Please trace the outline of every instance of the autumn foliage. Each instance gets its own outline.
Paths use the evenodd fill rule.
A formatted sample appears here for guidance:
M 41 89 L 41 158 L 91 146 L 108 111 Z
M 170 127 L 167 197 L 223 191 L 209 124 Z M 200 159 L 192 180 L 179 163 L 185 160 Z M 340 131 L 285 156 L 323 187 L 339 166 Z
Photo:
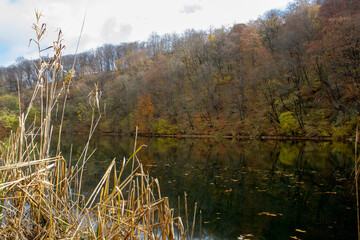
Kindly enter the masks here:
M 140 96 L 138 97 L 137 106 L 134 112 L 135 112 L 135 119 L 137 126 L 142 130 L 140 131 L 149 132 L 151 131 L 151 123 L 153 122 L 154 118 L 154 113 L 155 109 L 151 101 L 151 97 L 149 95 L 144 97 Z
M 350 136 L 359 116 L 360 106 L 360 1 L 342 0 L 307 1 L 298 0 L 289 4 L 286 10 L 272 10 L 248 24 L 237 24 L 229 28 L 212 29 L 208 31 L 187 30 L 182 34 L 151 35 L 146 42 L 125 43 L 117 45 L 105 45 L 95 50 L 79 54 L 75 66 L 77 73 L 75 94 L 70 98 L 66 118 L 70 120 L 78 115 L 80 102 L 85 92 L 97 82 L 103 93 L 105 116 L 100 124 L 100 131 L 131 133 L 135 131 L 135 122 L 143 133 L 242 135 L 335 136 Z M 16 79 L 20 82 L 20 87 L 25 89 L 32 86 L 32 66 L 30 61 L 20 58 L 18 64 L 5 68 L 0 68 L 0 77 L 4 91 L 11 92 L 17 90 Z M 63 56 L 64 68 L 71 68 L 73 56 Z M 74 131 L 82 131 L 85 121 L 79 121 L 78 125 L 68 126 Z M 23 99 L 28 99 L 25 90 Z

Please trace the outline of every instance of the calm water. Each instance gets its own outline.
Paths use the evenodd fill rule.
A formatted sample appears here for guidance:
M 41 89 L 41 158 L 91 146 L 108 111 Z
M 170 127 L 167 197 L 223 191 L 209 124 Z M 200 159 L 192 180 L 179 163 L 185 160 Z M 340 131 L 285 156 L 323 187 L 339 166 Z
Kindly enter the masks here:
M 153 138 L 139 138 L 138 145 L 145 144 L 149 147 L 137 154 L 151 176 L 159 179 L 162 195 L 168 196 L 177 216 L 178 195 L 183 201 L 184 191 L 188 194 L 189 209 L 193 209 L 195 200 L 203 214 L 202 235 L 208 239 L 236 239 L 241 235 L 248 239 L 291 239 L 290 237 L 302 239 L 356 239 L 356 210 L 354 190 L 350 179 L 353 166 L 353 145 L 349 143 L 303 141 L 299 142 L 285 141 L 228 140 Z M 134 139 L 130 137 L 108 136 L 94 136 L 90 149 L 98 149 L 92 158 L 87 164 L 84 189 L 85 195 L 91 192 L 102 176 L 114 156 L 120 161 L 124 156 L 128 158 L 133 152 Z M 63 138 L 62 152 L 68 158 L 71 141 L 73 144 L 73 159 L 80 154 L 87 137 L 79 135 L 68 135 Z M 197 226 L 194 236 L 198 237 L 199 231 Z M 188 214 L 193 217 L 193 211 Z

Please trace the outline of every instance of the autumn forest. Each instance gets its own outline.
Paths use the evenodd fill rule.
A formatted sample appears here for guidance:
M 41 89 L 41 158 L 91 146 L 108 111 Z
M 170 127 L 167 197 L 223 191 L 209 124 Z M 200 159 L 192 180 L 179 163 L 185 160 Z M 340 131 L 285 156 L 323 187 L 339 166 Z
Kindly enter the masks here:
M 267 136 L 346 137 L 353 136 L 360 111 L 360 0 L 335 0 L 313 1 L 296 0 L 284 10 L 272 10 L 257 19 L 245 24 L 237 24 L 231 27 L 205 30 L 188 30 L 181 34 L 166 34 L 161 36 L 154 33 L 144 42 L 120 43 L 116 45 L 108 44 L 93 50 L 73 55 L 62 56 L 63 69 L 70 72 L 72 68 L 77 72 L 68 96 L 63 128 L 72 132 L 87 132 L 91 123 L 92 108 L 86 99 L 90 91 L 97 86 L 101 92 L 101 117 L 97 132 L 133 134 L 137 125 L 140 133 L 155 135 Z M 19 87 L 24 109 L 31 100 L 32 89 L 37 80 L 37 60 L 18 59 L 16 64 L 0 68 L 1 97 L 0 108 L 0 121 L 4 129 L 16 128 L 19 109 L 16 98 Z M 35 105 L 31 113 L 34 120 L 40 107 Z M 60 113 L 55 121 L 60 121 Z

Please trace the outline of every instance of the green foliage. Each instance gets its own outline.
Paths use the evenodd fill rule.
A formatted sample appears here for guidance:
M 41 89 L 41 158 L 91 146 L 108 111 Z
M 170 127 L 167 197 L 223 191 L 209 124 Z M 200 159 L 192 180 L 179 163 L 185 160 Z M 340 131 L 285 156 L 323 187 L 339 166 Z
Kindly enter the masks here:
M 292 112 L 288 111 L 283 113 L 279 116 L 280 126 L 283 133 L 288 135 L 289 134 L 293 135 L 291 136 L 297 135 L 301 133 L 301 129 L 299 124 L 294 115 Z
M 36 109 L 32 106 L 29 112 L 29 114 L 27 120 L 29 124 L 31 124 L 36 120 L 35 124 L 39 124 L 40 122 L 40 111 Z
M 329 119 L 326 115 L 326 110 L 324 109 L 316 109 L 307 114 L 307 120 L 305 124 L 305 129 L 307 137 L 308 136 L 329 136 L 331 135 L 331 131 Z
M 166 120 L 164 119 L 160 119 L 158 120 L 153 122 L 152 125 L 153 132 L 158 133 L 156 134 L 170 135 L 179 133 L 179 127 L 168 124 Z
M 9 95 L 5 95 L 0 98 L 0 124 L 3 128 L 8 129 L 13 129 L 13 130 L 18 126 L 19 120 L 19 108 L 18 101 L 17 97 Z M 33 124 L 35 119 L 36 119 L 35 125 L 36 123 L 37 125 L 40 121 L 40 115 L 39 111 L 32 106 L 29 112 L 29 114 L 27 118 L 27 124 Z
M 77 105 L 77 117 L 80 122 L 89 122 L 91 118 L 92 114 L 92 110 L 88 105 L 87 107 L 81 102 L 80 101 Z
M 0 111 L 0 121 L 2 126 L 7 129 L 14 129 L 18 126 L 19 118 L 18 120 L 18 115 L 13 114 L 15 113 L 10 113 L 2 111 Z
M 14 129 L 18 126 L 19 120 L 19 109 L 18 100 L 16 97 L 9 95 L 5 95 L 0 98 L 0 125 L 6 129 Z
M 9 95 L 5 95 L 0 98 L 0 107 L 2 110 L 6 110 L 10 112 L 17 112 L 18 114 L 19 108 L 18 101 L 17 97 L 16 97 Z
M 353 119 L 341 125 L 331 127 L 331 133 L 333 137 L 341 138 L 343 137 L 350 136 L 354 135 L 356 126 L 357 120 L 356 118 Z

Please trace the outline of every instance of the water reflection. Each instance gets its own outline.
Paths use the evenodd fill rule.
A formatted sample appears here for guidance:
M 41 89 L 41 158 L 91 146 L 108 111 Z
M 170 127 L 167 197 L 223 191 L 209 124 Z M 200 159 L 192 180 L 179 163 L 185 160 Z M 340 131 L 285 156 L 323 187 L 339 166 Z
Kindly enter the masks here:
M 182 207 L 184 192 L 188 193 L 189 215 L 192 219 L 193 202 L 197 202 L 203 214 L 203 236 L 213 239 L 235 239 L 241 235 L 249 239 L 287 239 L 291 237 L 303 239 L 356 239 L 356 229 L 355 198 L 350 179 L 353 163 L 353 146 L 348 143 L 339 142 L 287 141 L 251 141 L 200 139 L 148 138 L 139 138 L 137 145 L 145 144 L 149 146 L 137 155 L 151 175 L 159 179 L 162 194 L 169 197 L 177 215 L 178 196 L 181 196 Z M 91 149 L 97 149 L 92 159 L 87 164 L 84 189 L 85 194 L 91 192 L 114 157 L 121 161 L 123 156 L 128 157 L 133 153 L 134 139 L 130 137 L 106 136 L 95 136 L 91 143 Z M 68 135 L 63 138 L 62 152 L 68 159 L 71 143 L 73 143 L 73 159 L 80 155 L 86 136 L 78 135 Z M 179 212 L 184 216 L 183 206 Z M 194 236 L 198 236 L 197 229 Z

